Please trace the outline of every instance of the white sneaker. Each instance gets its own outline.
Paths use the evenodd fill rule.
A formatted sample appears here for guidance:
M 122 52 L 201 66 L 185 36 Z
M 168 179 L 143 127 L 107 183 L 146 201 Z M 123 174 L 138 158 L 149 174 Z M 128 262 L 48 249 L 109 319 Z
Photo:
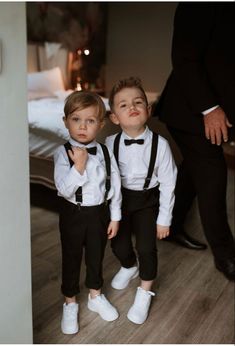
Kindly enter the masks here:
M 111 285 L 114 288 L 120 290 L 126 288 L 131 280 L 135 278 L 139 275 L 139 271 L 137 266 L 133 266 L 135 267 L 127 268 L 121 267 L 121 268 L 112 280 Z
M 115 307 L 113 307 L 103 294 L 99 295 L 94 298 L 91 298 L 90 293 L 88 296 L 88 309 L 94 312 L 97 312 L 101 317 L 103 319 L 106 321 L 113 321 L 117 319 L 119 315 Z
M 64 334 L 73 334 L 77 333 L 79 329 L 78 322 L 78 304 L 76 303 L 70 303 L 68 304 L 64 303 L 63 306 L 63 312 L 61 324 L 61 329 Z
M 135 298 L 134 303 L 129 310 L 127 316 L 128 319 L 134 323 L 139 324 L 140 324 L 144 323 L 147 318 L 150 305 L 152 296 L 155 296 L 155 293 L 148 291 L 145 290 L 138 286 Z

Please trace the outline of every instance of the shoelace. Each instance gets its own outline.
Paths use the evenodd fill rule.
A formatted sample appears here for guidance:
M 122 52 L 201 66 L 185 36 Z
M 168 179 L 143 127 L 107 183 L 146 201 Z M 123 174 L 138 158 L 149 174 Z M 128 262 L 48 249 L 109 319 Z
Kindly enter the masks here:
M 77 310 L 76 306 L 67 306 L 66 309 L 65 315 L 65 319 L 69 320 L 72 319 L 76 318 L 77 314 Z
M 145 303 L 146 301 L 146 303 L 150 302 L 150 300 L 151 296 L 155 296 L 155 293 L 151 291 L 146 291 L 146 292 L 145 294 L 144 290 L 139 287 L 138 286 L 138 291 L 142 292 L 141 293 L 141 298 L 142 298 L 141 302 L 138 296 L 138 299 L 136 295 L 134 304 L 139 307 L 138 308 L 142 309 L 143 307 L 143 303 Z
M 103 294 L 99 294 L 101 295 L 96 295 L 95 298 L 97 301 L 97 303 L 102 304 L 106 304 L 104 305 L 109 306 L 111 305 L 108 300 L 107 300 Z
M 146 291 L 140 287 L 138 287 L 138 290 L 141 291 L 144 293 L 147 292 L 149 295 L 151 295 L 151 296 L 155 296 L 155 293 L 151 291 Z M 145 291 L 145 292 L 144 291 Z

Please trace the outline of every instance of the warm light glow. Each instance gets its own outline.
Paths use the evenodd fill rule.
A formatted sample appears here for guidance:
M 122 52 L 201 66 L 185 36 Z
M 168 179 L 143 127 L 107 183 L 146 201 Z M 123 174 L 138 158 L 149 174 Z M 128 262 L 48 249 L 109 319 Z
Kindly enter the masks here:
M 90 53 L 89 49 L 85 49 L 84 52 L 85 55 L 89 55 Z
M 82 89 L 81 83 L 77 83 L 77 89 L 76 87 L 77 91 L 81 91 Z
M 80 48 L 77 52 L 78 55 L 81 55 L 82 54 L 82 50 Z

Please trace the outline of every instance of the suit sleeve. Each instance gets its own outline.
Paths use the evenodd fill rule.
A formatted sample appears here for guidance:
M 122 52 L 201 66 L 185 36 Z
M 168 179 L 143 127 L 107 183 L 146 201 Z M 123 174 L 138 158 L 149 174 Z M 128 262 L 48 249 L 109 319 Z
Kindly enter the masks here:
M 205 59 L 207 48 L 210 43 L 210 39 L 213 28 L 215 17 L 213 5 L 209 4 L 189 3 L 182 3 L 178 5 L 175 16 L 174 25 L 174 30 L 172 46 L 172 56 L 173 72 L 189 106 L 193 113 L 199 113 L 218 104 L 216 97 L 210 84 L 210 81 L 205 68 Z

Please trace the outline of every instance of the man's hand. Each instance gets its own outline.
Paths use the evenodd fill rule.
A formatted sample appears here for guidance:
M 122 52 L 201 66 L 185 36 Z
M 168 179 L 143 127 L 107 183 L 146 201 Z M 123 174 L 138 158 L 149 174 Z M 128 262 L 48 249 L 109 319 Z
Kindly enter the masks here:
M 119 228 L 119 221 L 110 221 L 107 231 L 108 237 L 108 239 L 110 239 L 116 236 L 117 233 Z
M 169 236 L 170 231 L 170 227 L 168 226 L 163 226 L 158 224 L 156 225 L 157 237 L 158 239 L 162 239 L 167 237 L 168 236 Z
M 229 121 L 225 113 L 221 107 L 217 107 L 217 108 L 213 110 L 209 113 L 208 114 L 203 116 L 205 129 L 205 135 L 207 139 L 211 141 L 212 145 L 213 144 L 221 145 L 222 141 L 227 142 L 228 140 L 228 126 L 229 128 L 233 126 Z
M 73 147 L 72 146 L 72 150 L 68 150 L 68 152 L 69 156 L 74 163 L 75 168 L 77 169 L 80 174 L 84 174 L 83 173 L 85 169 L 88 158 L 88 153 L 86 149 L 85 148 Z

